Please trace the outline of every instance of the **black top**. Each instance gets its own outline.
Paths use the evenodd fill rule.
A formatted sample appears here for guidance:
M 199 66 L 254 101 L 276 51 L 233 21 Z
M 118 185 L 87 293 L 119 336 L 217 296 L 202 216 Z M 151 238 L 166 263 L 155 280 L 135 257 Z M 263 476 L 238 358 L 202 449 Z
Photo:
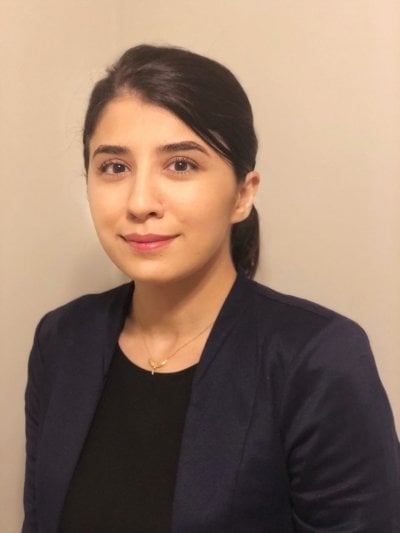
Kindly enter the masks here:
M 166 533 L 170 531 L 174 488 L 184 421 L 189 400 L 195 365 L 178 372 L 152 374 L 132 363 L 117 346 L 110 368 L 108 378 L 79 461 L 73 476 L 64 506 L 60 529 L 62 533 L 107 533 L 114 532 Z

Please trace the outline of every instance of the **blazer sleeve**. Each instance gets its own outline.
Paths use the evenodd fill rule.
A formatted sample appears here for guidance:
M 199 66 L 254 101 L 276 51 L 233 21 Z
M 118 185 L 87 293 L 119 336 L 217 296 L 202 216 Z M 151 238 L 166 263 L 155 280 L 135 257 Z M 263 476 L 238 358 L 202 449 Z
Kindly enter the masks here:
M 400 532 L 400 481 L 399 444 L 389 403 L 378 374 L 367 336 L 359 326 L 345 318 L 336 318 L 314 337 L 293 360 L 287 375 L 281 408 L 281 425 L 289 473 L 295 530 L 302 533 L 333 531 L 383 533 Z
M 40 332 L 41 327 L 45 318 L 43 317 L 36 329 L 33 345 L 28 362 L 28 375 L 27 384 L 25 392 L 25 417 L 26 451 L 25 480 L 24 487 L 24 520 L 22 528 L 22 533 L 36 533 L 38 529 L 36 511 L 36 502 L 35 483 L 37 452 L 40 429 L 41 411 L 41 400 L 40 396 L 43 386 L 43 378 L 44 372 L 39 340 Z

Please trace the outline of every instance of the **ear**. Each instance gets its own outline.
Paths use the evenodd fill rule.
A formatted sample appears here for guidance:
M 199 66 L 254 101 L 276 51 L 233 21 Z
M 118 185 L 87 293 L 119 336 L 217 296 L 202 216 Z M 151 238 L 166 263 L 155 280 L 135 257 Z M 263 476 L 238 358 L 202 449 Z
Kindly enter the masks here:
M 246 176 L 244 180 L 238 184 L 238 189 L 236 201 L 234 208 L 232 212 L 231 223 L 236 223 L 245 220 L 249 215 L 254 202 L 254 199 L 258 190 L 260 179 L 259 173 L 255 171 L 251 171 Z

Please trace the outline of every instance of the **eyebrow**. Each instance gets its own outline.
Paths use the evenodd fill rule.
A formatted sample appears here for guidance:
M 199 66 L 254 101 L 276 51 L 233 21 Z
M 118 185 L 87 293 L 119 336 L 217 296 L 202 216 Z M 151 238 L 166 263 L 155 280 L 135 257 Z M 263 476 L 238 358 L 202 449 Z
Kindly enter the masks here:
M 163 153 L 169 153 L 173 152 L 182 151 L 196 150 L 201 152 L 209 156 L 209 152 L 201 145 L 193 141 L 183 141 L 181 142 L 168 144 L 161 146 L 156 150 Z
M 99 145 L 94 152 L 92 156 L 92 160 L 96 155 L 101 154 L 121 155 L 125 155 L 130 152 L 128 148 L 124 146 L 116 145 Z
M 167 144 L 161 146 L 156 149 L 157 152 L 162 153 L 171 153 L 181 151 L 197 150 L 209 156 L 209 152 L 201 145 L 193 141 L 182 141 L 180 142 Z M 92 160 L 98 154 L 125 155 L 130 154 L 130 150 L 126 146 L 118 145 L 99 145 L 94 152 L 92 156 Z

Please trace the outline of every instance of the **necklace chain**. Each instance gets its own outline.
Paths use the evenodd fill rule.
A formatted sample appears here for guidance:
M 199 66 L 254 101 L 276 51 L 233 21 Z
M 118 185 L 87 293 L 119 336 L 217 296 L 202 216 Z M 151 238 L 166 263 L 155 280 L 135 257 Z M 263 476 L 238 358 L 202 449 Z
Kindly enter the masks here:
M 151 369 L 152 376 L 157 369 L 162 367 L 166 365 L 169 360 L 181 350 L 188 345 L 193 342 L 209 329 L 213 324 L 215 320 L 210 323 L 203 329 L 194 336 L 181 345 L 168 356 L 160 360 L 156 360 L 151 357 L 150 351 L 147 344 L 146 339 L 143 333 L 143 329 L 142 325 L 138 319 L 136 318 L 140 326 L 140 332 L 148 357 L 148 363 Z

